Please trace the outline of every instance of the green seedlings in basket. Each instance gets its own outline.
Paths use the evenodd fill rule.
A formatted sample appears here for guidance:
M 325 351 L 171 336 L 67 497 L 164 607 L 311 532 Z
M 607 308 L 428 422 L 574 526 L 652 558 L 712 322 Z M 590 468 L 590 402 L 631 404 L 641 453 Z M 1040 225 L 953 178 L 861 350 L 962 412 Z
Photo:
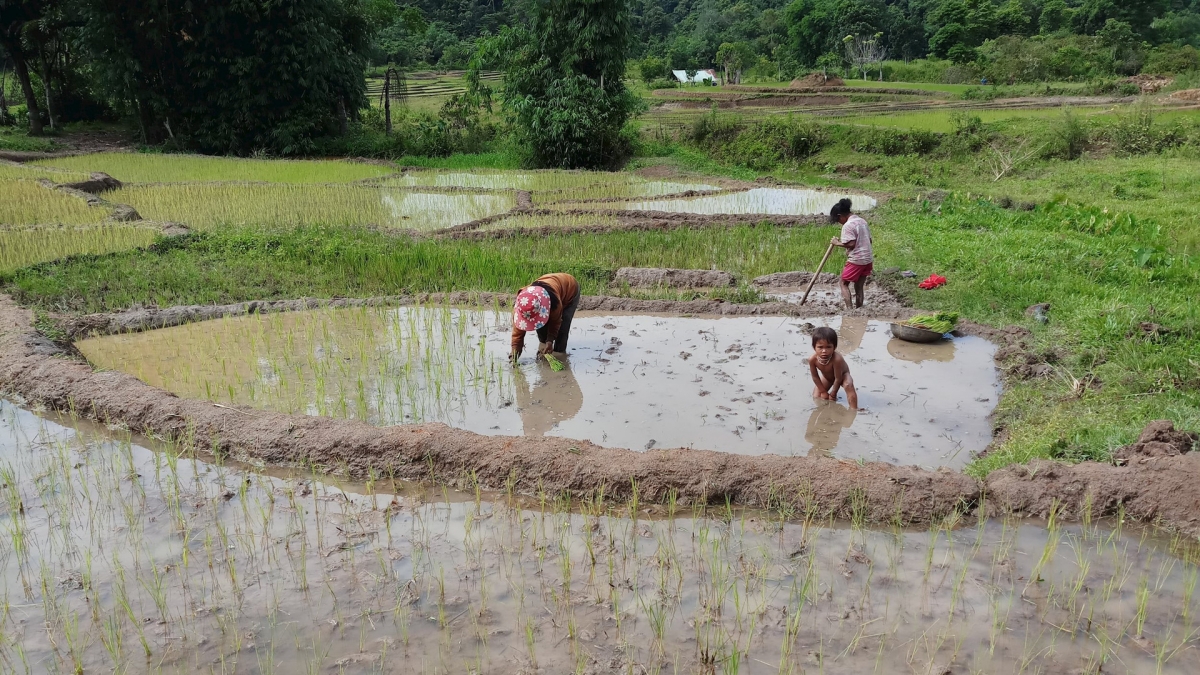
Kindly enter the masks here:
M 902 323 L 906 325 L 932 331 L 938 333 L 947 333 L 954 329 L 959 317 L 957 313 L 953 312 L 937 312 L 939 313 L 928 315 L 918 315 L 910 318 Z

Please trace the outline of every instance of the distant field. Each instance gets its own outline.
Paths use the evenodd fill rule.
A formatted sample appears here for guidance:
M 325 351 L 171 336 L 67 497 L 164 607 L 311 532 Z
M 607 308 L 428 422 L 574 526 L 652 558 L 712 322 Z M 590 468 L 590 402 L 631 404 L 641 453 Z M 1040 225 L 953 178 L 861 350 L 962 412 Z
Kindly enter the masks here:
M 1062 115 L 1063 107 L 1048 107 L 1031 109 L 973 109 L 967 108 L 847 117 L 840 118 L 839 122 L 857 125 L 895 127 L 940 132 L 953 130 L 952 120 L 956 114 L 967 114 L 978 117 L 986 123 L 1017 119 L 1044 118 L 1056 118 Z M 1126 110 L 1128 106 L 1115 107 L 1080 107 L 1071 109 L 1074 113 L 1084 116 L 1112 114 L 1120 110 Z
M 443 73 L 424 71 L 405 73 L 405 82 L 407 89 L 407 95 L 403 105 L 418 111 L 436 112 L 449 97 L 466 91 L 466 83 L 463 71 L 450 71 Z M 381 107 L 384 79 L 381 74 L 367 76 L 367 96 L 372 106 Z M 480 79 L 493 88 L 497 88 L 502 81 L 502 75 L 497 72 L 483 72 Z

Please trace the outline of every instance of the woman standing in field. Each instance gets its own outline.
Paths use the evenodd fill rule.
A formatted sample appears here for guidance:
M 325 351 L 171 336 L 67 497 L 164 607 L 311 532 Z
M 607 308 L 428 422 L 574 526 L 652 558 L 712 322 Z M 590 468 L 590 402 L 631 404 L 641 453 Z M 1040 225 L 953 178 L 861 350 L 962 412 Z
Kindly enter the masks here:
M 865 283 L 873 268 L 873 251 L 870 231 L 867 222 L 859 216 L 851 214 L 851 200 L 843 197 L 830 211 L 830 221 L 840 223 L 842 227 L 840 237 L 834 237 L 831 241 L 832 245 L 847 249 L 848 253 L 847 261 L 841 275 L 841 286 L 843 298 L 847 308 L 863 306 Z M 855 302 L 851 301 L 850 284 L 854 284 Z
M 568 273 L 550 273 L 542 276 L 518 293 L 514 306 L 511 346 L 511 360 L 516 361 L 523 351 L 526 332 L 536 331 L 539 339 L 538 357 L 553 352 L 566 352 L 571 322 L 580 300 L 580 288 L 576 279 Z

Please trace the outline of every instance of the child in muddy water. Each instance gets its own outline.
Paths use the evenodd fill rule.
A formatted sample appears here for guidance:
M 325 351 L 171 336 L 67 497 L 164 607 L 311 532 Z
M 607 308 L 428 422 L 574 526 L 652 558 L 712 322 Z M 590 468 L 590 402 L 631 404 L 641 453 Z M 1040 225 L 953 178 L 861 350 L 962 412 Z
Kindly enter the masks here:
M 858 397 L 848 365 L 843 356 L 836 351 L 838 339 L 837 333 L 829 327 L 819 327 L 812 331 L 812 345 L 815 353 L 808 359 L 810 371 L 815 387 L 813 394 L 814 398 L 836 401 L 839 388 L 845 390 L 848 404 L 851 410 L 858 410 Z

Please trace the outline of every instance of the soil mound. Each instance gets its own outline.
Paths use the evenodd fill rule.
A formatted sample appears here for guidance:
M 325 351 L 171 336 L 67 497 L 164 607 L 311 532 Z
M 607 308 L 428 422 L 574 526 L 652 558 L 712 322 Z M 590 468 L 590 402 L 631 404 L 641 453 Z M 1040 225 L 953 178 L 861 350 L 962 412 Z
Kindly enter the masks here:
M 1149 94 L 1156 93 L 1174 81 L 1175 79 L 1159 75 L 1141 74 L 1126 78 L 1121 81 L 1137 85 L 1143 94 Z
M 840 87 L 845 85 L 844 81 L 840 78 L 836 76 L 826 76 L 819 73 L 812 73 L 802 78 L 795 79 L 789 84 L 789 88 L 796 89 L 818 87 Z
M 1169 95 L 1170 100 L 1175 100 L 1191 102 L 1200 102 L 1200 89 L 1190 89 L 1186 90 L 1177 91 Z
M 1192 451 L 1200 438 L 1200 434 L 1175 430 L 1174 423 L 1168 420 L 1157 420 L 1149 423 L 1144 429 L 1136 443 L 1121 448 L 1113 454 L 1118 463 L 1127 462 L 1136 458 L 1153 457 L 1169 457 L 1181 455 Z
M 624 267 L 617 270 L 614 281 L 615 285 L 627 284 L 631 287 L 663 287 L 687 289 L 725 287 L 734 285 L 735 279 L 733 275 L 727 272 L 718 270 L 702 270 Z
M 123 186 L 120 181 L 104 172 L 95 172 L 90 174 L 90 180 L 63 184 L 64 187 L 92 194 L 98 194 L 106 191 L 119 189 Z

